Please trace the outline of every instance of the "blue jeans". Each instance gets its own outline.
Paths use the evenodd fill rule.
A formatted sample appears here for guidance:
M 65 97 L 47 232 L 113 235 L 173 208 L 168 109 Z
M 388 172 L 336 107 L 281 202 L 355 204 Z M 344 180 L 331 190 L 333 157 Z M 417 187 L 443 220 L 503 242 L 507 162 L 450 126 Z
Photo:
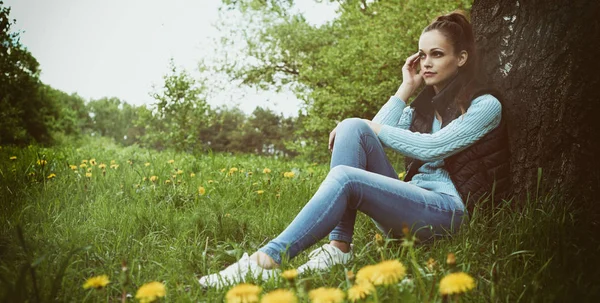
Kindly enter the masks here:
M 363 120 L 356 118 L 343 120 L 337 127 L 329 173 L 315 194 L 286 229 L 282 233 L 259 250 L 267 254 L 280 264 L 283 256 L 292 258 L 329 234 L 329 239 L 351 243 L 357 210 L 366 214 L 374 220 L 377 227 L 386 235 L 394 237 L 401 237 L 403 224 L 408 225 L 422 239 L 458 230 L 464 213 L 464 206 L 459 198 L 449 195 L 430 191 L 400 180 L 386 156 L 382 145 L 377 136 Z

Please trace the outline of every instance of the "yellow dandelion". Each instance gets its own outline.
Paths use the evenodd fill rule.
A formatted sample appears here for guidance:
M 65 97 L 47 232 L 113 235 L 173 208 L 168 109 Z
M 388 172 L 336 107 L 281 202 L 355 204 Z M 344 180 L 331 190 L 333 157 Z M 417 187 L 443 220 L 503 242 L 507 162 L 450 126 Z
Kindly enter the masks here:
M 117 162 L 115 160 L 111 160 L 110 163 L 110 164 L 114 164 Z
M 339 303 L 343 302 L 345 295 L 343 291 L 337 288 L 332 288 L 320 287 L 309 292 L 309 297 L 312 303 Z
M 277 195 L 276 193 L 276 197 L 279 198 L 280 196 L 279 192 Z
M 264 174 L 268 174 L 271 173 L 271 169 L 268 168 L 264 168 L 263 171 Z
M 255 192 L 259 195 L 262 195 L 264 192 L 264 190 L 258 190 Z
M 35 172 L 31 172 L 27 175 L 31 176 L 35 176 Z
M 295 280 L 298 275 L 298 273 L 296 269 L 289 269 L 291 270 L 287 270 L 282 273 L 281 276 L 285 279 L 289 281 L 291 281 Z
M 353 271 L 350 270 L 346 272 L 346 278 L 350 281 L 354 281 L 355 277 L 355 275 Z
M 158 177 L 154 175 L 150 177 L 150 181 L 152 182 L 156 182 L 158 179 Z
M 17 160 L 17 157 L 15 156 L 10 156 L 9 160 L 10 159 L 12 161 Z
M 168 178 L 166 181 L 165 179 L 165 184 L 170 184 L 171 182 L 170 178 L 169 180 Z
M 226 299 L 227 303 L 249 303 L 258 302 L 258 299 L 261 289 L 260 287 L 252 284 L 242 283 L 232 288 L 228 291 L 226 295 Z
M 206 192 L 205 188 L 201 186 L 198 188 L 198 191 L 200 195 L 204 195 Z
M 190 173 L 190 177 L 192 178 L 196 176 L 196 174 L 194 173 Z
M 229 174 L 233 174 L 235 172 L 239 171 L 239 169 L 237 167 L 233 167 L 229 169 Z
M 69 165 L 70 169 L 73 170 L 77 170 L 78 167 L 75 165 Z
M 256 186 L 260 183 L 257 182 L 255 182 L 251 184 L 253 185 L 251 186 Z
M 111 164 L 110 167 L 112 169 L 116 169 L 120 166 L 117 164 Z
M 93 166 L 95 166 L 97 164 L 95 158 L 93 158 L 89 160 L 89 164 Z
M 176 174 L 179 175 L 183 174 L 185 172 L 182 170 L 177 170 Z
M 449 253 L 447 256 L 446 263 L 449 265 L 455 265 L 456 263 L 456 257 L 454 253 Z
M 92 173 L 91 172 L 87 172 L 85 175 L 86 177 L 91 178 L 92 177 Z
M 78 166 L 81 168 L 86 168 L 87 166 L 87 164 L 83 163 Z
M 375 242 L 378 246 L 383 246 L 384 242 L 384 240 L 381 234 L 377 233 L 376 234 L 374 238 Z
M 107 275 L 100 275 L 102 276 L 97 276 L 87 279 L 85 283 L 83 284 L 83 288 L 86 289 L 92 288 L 99 289 L 104 287 L 108 284 L 110 283 L 109 279 Z
M 295 173 L 291 171 L 289 172 L 285 172 L 284 175 L 285 178 L 293 178 L 295 175 Z
M 127 161 L 129 165 L 133 165 L 133 161 L 130 159 Z
M 247 172 L 248 177 L 249 176 L 253 175 L 253 172 L 249 171 L 251 172 Z
M 364 299 L 369 295 L 375 291 L 375 290 L 374 286 L 370 283 L 365 282 L 357 284 L 356 284 L 351 287 L 348 291 L 348 298 L 351 302 L 355 302 Z
M 211 180 L 208 180 L 207 183 L 209 184 L 211 184 L 215 181 Z
M 231 214 L 230 213 L 226 213 L 225 216 L 225 217 L 229 217 L 227 218 L 231 217 Z
M 225 172 L 226 170 L 226 168 L 223 168 L 219 171 L 221 172 Z
M 107 168 L 106 167 L 106 164 L 102 163 L 98 165 L 98 168 L 103 169 Z
M 143 285 L 138 289 L 135 297 L 143 303 L 152 302 L 161 297 L 166 296 L 166 289 L 163 283 L 153 281 L 155 282 L 150 282 Z
M 449 295 L 463 293 L 467 291 L 472 290 L 475 286 L 475 282 L 473 278 L 469 275 L 463 272 L 449 274 L 443 278 L 440 282 L 439 288 L 441 295 Z
M 437 265 L 437 261 L 432 258 L 429 258 L 428 262 L 427 260 L 427 264 L 426 267 L 430 270 L 428 271 L 433 271 Z
M 175 161 L 172 159 L 170 160 L 168 160 L 169 165 L 170 164 L 174 164 Z
M 47 163 L 47 161 L 43 159 L 41 160 L 38 159 L 37 161 L 37 165 L 41 166 L 45 166 Z
M 144 164 L 145 168 L 146 167 L 150 166 L 150 164 L 151 163 L 147 162 L 145 163 Z
M 92 167 L 91 167 L 87 169 L 87 172 L 91 172 L 92 171 Z
M 360 269 L 356 275 L 356 279 L 357 283 L 368 282 L 374 285 L 388 285 L 396 283 L 406 276 L 406 270 L 403 264 L 397 260 L 387 260 L 375 265 L 368 265 Z
M 88 162 L 87 158 L 86 160 L 85 158 L 84 161 L 83 159 L 81 163 L 83 164 L 87 164 Z
M 298 301 L 297 297 L 296 296 L 292 291 L 284 289 L 277 289 L 264 295 L 261 300 L 261 303 L 297 303 Z
M 48 179 L 52 179 L 56 177 L 56 174 L 52 173 L 48 175 L 47 178 Z
M 398 177 L 399 179 L 403 179 L 405 175 L 405 172 L 400 172 L 398 175 Z

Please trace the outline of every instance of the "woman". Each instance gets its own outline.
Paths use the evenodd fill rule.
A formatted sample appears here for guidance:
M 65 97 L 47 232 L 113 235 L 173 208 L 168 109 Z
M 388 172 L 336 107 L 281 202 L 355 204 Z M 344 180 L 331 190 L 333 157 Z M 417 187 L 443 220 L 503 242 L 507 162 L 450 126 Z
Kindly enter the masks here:
M 250 256 L 245 254 L 240 260 L 219 273 L 202 277 L 199 281 L 202 286 L 221 286 L 242 281 L 248 276 L 265 279 L 274 275 L 283 257 L 292 258 L 328 234 L 330 242 L 310 253 L 308 262 L 297 269 L 301 273 L 307 270 L 324 270 L 334 265 L 347 263 L 352 257 L 352 238 L 357 209 L 369 215 L 383 233 L 392 236 L 400 236 L 403 224 L 413 227 L 419 238 L 426 238 L 457 230 L 467 213 L 466 204 L 487 194 L 505 192 L 508 186 L 509 158 L 505 127 L 501 120 L 502 103 L 476 81 L 475 48 L 471 25 L 460 11 L 438 17 L 425 28 L 419 40 L 419 51 L 407 58 L 402 69 L 403 81 L 396 93 L 381 109 L 372 121 L 354 118 L 343 120 L 330 134 L 329 147 L 332 152 L 331 170 L 315 194 L 286 229 L 276 238 Z M 384 152 L 382 143 L 405 155 L 408 162 L 406 180 L 399 180 Z M 405 102 L 424 81 L 425 87 L 408 108 Z

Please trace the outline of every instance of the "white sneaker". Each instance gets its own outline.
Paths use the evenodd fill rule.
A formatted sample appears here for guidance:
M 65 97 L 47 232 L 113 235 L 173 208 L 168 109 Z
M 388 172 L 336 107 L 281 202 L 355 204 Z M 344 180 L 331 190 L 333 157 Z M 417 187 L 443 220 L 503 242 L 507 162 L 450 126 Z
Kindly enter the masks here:
M 259 266 L 256 261 L 250 259 L 247 253 L 244 253 L 241 259 L 220 272 L 201 277 L 199 280 L 200 285 L 204 287 L 213 287 L 220 288 L 226 286 L 240 283 L 245 281 L 248 276 L 258 279 L 266 280 L 272 277 L 277 277 L 277 270 L 271 270 L 265 269 Z
M 312 251 L 309 255 L 309 261 L 297 268 L 298 274 L 302 274 L 304 272 L 308 270 L 316 271 L 319 270 L 319 271 L 328 269 L 337 264 L 346 264 L 352 259 L 353 253 L 353 245 L 351 244 L 349 253 L 344 253 L 339 249 L 329 244 L 324 244 L 323 246 Z

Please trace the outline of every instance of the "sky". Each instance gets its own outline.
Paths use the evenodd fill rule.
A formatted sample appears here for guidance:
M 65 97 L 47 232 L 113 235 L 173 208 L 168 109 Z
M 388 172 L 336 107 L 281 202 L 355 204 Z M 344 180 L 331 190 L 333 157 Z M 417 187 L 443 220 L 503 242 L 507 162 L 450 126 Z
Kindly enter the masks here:
M 163 76 L 169 72 L 169 62 L 172 57 L 177 67 L 187 70 L 194 77 L 198 76 L 197 66 L 200 60 L 212 61 L 226 51 L 214 48 L 219 45 L 214 41 L 224 34 L 215 26 L 219 21 L 219 7 L 222 0 L 172 0 L 168 1 L 144 0 L 5 0 L 5 5 L 11 7 L 10 18 L 18 20 L 11 30 L 20 32 L 21 42 L 40 63 L 41 81 L 70 94 L 75 92 L 87 100 L 105 97 L 115 97 L 134 105 L 151 104 L 155 101 L 148 95 L 154 91 L 153 85 L 160 87 Z M 286 116 L 296 116 L 301 102 L 289 92 L 257 91 L 245 88 L 230 87 L 210 97 L 208 103 L 214 106 L 221 105 L 237 106 L 248 114 L 257 106 L 267 107 Z M 320 25 L 336 17 L 335 7 L 327 2 L 319 4 L 312 0 L 297 0 L 296 9 L 304 14 L 309 23 Z

